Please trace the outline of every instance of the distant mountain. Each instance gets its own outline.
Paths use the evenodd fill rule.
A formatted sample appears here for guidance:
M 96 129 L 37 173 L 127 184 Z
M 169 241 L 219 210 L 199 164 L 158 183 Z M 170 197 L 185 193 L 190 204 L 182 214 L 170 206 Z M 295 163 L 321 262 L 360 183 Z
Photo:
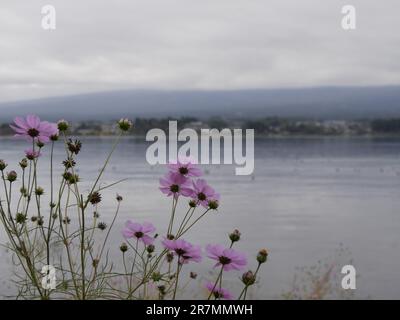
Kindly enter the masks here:
M 394 86 L 385 87 L 325 87 L 301 89 L 289 89 L 217 91 L 181 91 L 139 90 L 104 92 L 38 99 L 26 101 L 9 102 L 0 104 L 0 116 L 1 122 L 9 120 L 15 116 L 30 113 L 38 114 L 52 120 L 63 118 L 71 120 L 100 120 L 115 119 L 122 116 L 137 117 L 193 116 L 201 118 L 207 118 L 211 116 L 221 116 L 233 118 L 256 118 L 268 116 L 341 119 L 384 117 L 400 117 L 400 87 Z

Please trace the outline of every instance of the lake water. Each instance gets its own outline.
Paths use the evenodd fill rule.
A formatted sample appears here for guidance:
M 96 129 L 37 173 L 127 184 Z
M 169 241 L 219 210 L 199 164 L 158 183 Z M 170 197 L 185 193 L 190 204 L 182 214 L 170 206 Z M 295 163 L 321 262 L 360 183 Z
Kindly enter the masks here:
M 379 138 L 280 138 L 255 140 L 255 176 L 234 176 L 234 166 L 219 165 L 207 165 L 207 180 L 223 195 L 220 209 L 201 222 L 188 239 L 199 244 L 226 243 L 226 234 L 236 228 L 240 229 L 243 239 L 236 247 L 253 255 L 261 248 L 268 248 L 270 255 L 269 262 L 262 268 L 260 285 L 255 298 L 279 298 L 282 293 L 290 289 L 297 266 L 314 266 L 319 260 L 343 264 L 352 259 L 358 275 L 355 297 L 362 298 L 366 297 L 395 299 L 400 296 L 400 139 Z M 148 145 L 142 138 L 126 138 L 120 145 L 102 182 L 109 183 L 128 176 L 129 180 L 103 193 L 103 200 L 100 213 L 103 220 L 110 224 L 117 192 L 124 197 L 123 206 L 111 240 L 116 250 L 123 239 L 119 232 L 126 219 L 148 220 L 159 226 L 165 226 L 169 217 L 170 199 L 165 198 L 158 190 L 158 179 L 166 170 L 161 166 L 150 167 L 145 160 L 145 152 Z M 111 138 L 83 138 L 83 150 L 79 155 L 79 173 L 82 178 L 82 190 L 89 189 L 89 183 L 97 173 L 111 145 Z M 0 141 L 0 158 L 10 163 L 9 168 L 16 168 L 26 144 L 3 137 Z M 5 294 L 10 284 L 8 280 L 10 268 L 6 252 L 1 251 L 0 267 L 1 281 L 0 294 Z M 345 258 L 336 255 L 341 243 L 349 250 Z M 56 162 L 61 163 L 65 154 L 60 146 L 56 151 Z M 206 259 L 200 267 L 193 267 L 200 272 L 213 264 Z M 46 150 L 42 160 L 42 171 L 48 163 Z M 231 281 L 240 275 L 231 274 Z M 43 177 L 43 188 L 48 187 Z M 4 231 L 0 235 L 4 240 Z

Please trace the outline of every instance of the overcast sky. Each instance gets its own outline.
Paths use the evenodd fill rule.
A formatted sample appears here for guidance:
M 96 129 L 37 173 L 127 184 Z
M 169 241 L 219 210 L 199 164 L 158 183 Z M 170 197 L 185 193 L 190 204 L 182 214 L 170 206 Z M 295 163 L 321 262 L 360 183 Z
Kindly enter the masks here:
M 223 0 L 86 0 L 82 1 L 60 0 L 0 0 L 0 101 L 5 101 L 88 92 L 134 88 L 169 89 L 222 89 L 300 87 L 334 85 L 400 85 L 400 0 L 392 0 Z M 346 4 L 353 4 L 357 10 L 357 30 L 346 31 L 341 28 L 341 7 Z M 47 4 L 55 5 L 57 15 L 57 30 L 46 31 L 41 28 L 41 7 Z

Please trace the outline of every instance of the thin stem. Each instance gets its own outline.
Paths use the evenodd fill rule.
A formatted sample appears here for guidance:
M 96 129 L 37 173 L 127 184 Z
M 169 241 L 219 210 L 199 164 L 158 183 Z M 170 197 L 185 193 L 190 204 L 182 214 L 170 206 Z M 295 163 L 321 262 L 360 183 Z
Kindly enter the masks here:
M 222 276 L 223 272 L 224 264 L 223 266 L 222 264 L 221 269 L 218 276 L 212 289 L 209 295 L 207 300 L 211 300 L 210 299 L 214 292 L 216 287 L 217 287 L 219 281 Z
M 178 259 L 176 275 L 175 285 L 172 299 L 174 300 L 176 299 L 176 295 L 178 287 L 179 278 L 180 272 L 182 268 L 182 265 L 179 260 L 179 256 Z

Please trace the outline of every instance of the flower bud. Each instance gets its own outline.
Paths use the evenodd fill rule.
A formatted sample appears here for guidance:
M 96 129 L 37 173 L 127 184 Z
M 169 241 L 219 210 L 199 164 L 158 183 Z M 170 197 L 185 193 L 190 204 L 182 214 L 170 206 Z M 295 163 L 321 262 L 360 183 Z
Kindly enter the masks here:
M 7 177 L 6 178 L 9 182 L 13 182 L 16 181 L 17 177 L 17 173 L 15 171 L 11 171 L 7 173 Z
M 92 260 L 92 266 L 95 268 L 97 268 L 98 264 L 99 264 L 100 260 L 95 258 L 95 259 Z
M 37 224 L 40 226 L 42 226 L 44 224 L 44 220 L 43 217 L 39 217 L 37 220 Z
M 229 237 L 232 242 L 236 242 L 240 240 L 241 234 L 239 231 L 240 230 L 235 229 L 230 235 L 229 233 Z
M 58 141 L 59 137 L 59 135 L 57 134 L 53 134 L 55 135 L 50 136 L 50 140 L 54 142 L 57 141 Z
M 171 263 L 173 261 L 174 257 L 174 255 L 170 252 L 166 254 L 166 259 L 168 263 Z
M 63 132 L 67 130 L 69 127 L 69 123 L 67 121 L 63 120 L 59 120 L 57 123 L 57 124 L 59 131 L 63 131 Z
M 151 245 L 148 245 L 146 249 L 148 253 L 153 253 L 155 250 L 155 246 L 153 244 L 149 244 Z
M 25 187 L 21 187 L 20 190 L 21 195 L 25 197 L 28 195 L 27 189 Z
M 26 215 L 22 213 L 17 213 L 16 216 L 15 221 L 16 219 L 16 222 L 20 224 L 24 224 L 27 219 Z
M 261 264 L 266 262 L 267 261 L 268 253 L 266 249 L 261 249 L 263 250 L 260 250 L 257 256 L 257 261 Z
M 117 193 L 116 200 L 119 202 L 123 201 L 123 197 L 118 194 Z
M 197 273 L 193 272 L 190 272 L 190 278 L 192 279 L 196 279 L 197 277 Z
M 5 160 L 0 160 L 0 171 L 3 171 L 7 166 L 7 164 L 3 161 Z
M 23 169 L 27 168 L 28 164 L 28 162 L 26 158 L 23 158 L 19 163 L 20 167 Z
M 162 280 L 162 275 L 158 272 L 154 272 L 151 277 L 154 282 L 158 282 L 158 281 Z
M 166 291 L 166 287 L 163 285 L 161 285 L 157 287 L 161 295 L 165 295 Z
M 196 200 L 193 199 L 189 201 L 189 205 L 191 208 L 195 208 L 197 205 L 197 204 Z
M 122 243 L 120 246 L 120 251 L 124 253 L 128 251 L 128 245 L 126 243 Z
M 39 141 L 38 140 L 36 144 L 39 148 L 43 148 L 45 144 L 43 142 Z
M 219 206 L 219 202 L 216 200 L 212 200 L 208 202 L 208 205 L 209 209 L 216 210 Z
M 242 282 L 247 286 L 253 285 L 255 283 L 256 279 L 256 278 L 251 270 L 250 270 L 246 272 L 242 275 Z
M 133 123 L 129 119 L 125 118 L 126 119 L 122 118 L 118 121 L 118 125 L 120 129 L 121 130 L 125 132 L 129 130 L 133 127 Z
M 35 190 L 35 194 L 38 196 L 40 196 L 44 194 L 44 189 L 41 187 L 37 187 Z

